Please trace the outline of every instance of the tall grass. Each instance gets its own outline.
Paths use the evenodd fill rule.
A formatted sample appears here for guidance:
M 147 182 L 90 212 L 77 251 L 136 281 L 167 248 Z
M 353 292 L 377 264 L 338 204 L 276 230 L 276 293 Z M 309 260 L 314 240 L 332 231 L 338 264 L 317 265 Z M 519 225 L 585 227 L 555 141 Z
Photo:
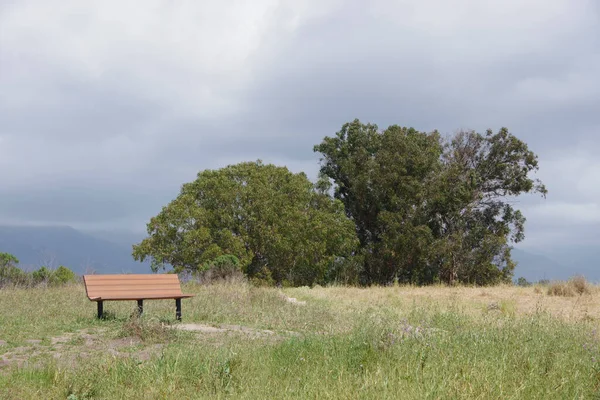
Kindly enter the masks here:
M 62 328 L 77 328 L 85 325 L 105 328 L 104 337 L 133 336 L 143 338 L 140 348 L 159 342 L 165 345 L 148 360 L 137 357 L 134 349 L 129 356 L 115 356 L 101 349 L 82 360 L 65 364 L 51 355 L 42 356 L 20 368 L 11 367 L 0 369 L 0 398 L 91 399 L 151 399 L 212 398 L 272 399 L 300 398 L 445 399 L 468 398 L 503 399 L 598 398 L 600 383 L 600 342 L 595 332 L 597 321 L 566 321 L 542 310 L 524 314 L 517 312 L 516 299 L 494 312 L 471 307 L 459 299 L 437 303 L 431 297 L 419 302 L 406 300 L 401 293 L 419 289 L 402 288 L 349 290 L 345 288 L 295 289 L 287 292 L 308 302 L 305 306 L 290 304 L 277 289 L 253 288 L 244 284 L 191 288 L 199 293 L 193 302 L 184 303 L 184 321 L 237 323 L 280 330 L 290 329 L 301 333 L 297 336 L 281 336 L 278 340 L 234 334 L 221 335 L 173 336 L 161 322 L 171 312 L 167 302 L 152 307 L 149 301 L 142 320 L 129 320 L 127 304 L 111 305 L 115 317 L 105 321 L 94 321 L 92 308 L 84 301 L 71 300 L 75 304 L 62 310 L 68 317 L 55 315 L 60 307 L 42 307 L 43 318 L 34 318 L 41 327 L 27 334 L 50 334 Z M 13 328 L 0 325 L 0 340 L 24 321 L 8 314 L 4 303 L 6 292 L 0 295 L 0 317 Z M 11 303 L 25 315 L 34 310 L 22 300 Z M 487 302 L 495 293 L 491 287 L 482 298 L 479 288 L 472 291 Z M 50 290 L 47 294 L 59 301 L 65 293 Z M 20 293 L 28 299 L 40 297 L 34 290 Z M 53 315 L 63 322 L 51 322 Z M 446 289 L 438 288 L 432 296 Z

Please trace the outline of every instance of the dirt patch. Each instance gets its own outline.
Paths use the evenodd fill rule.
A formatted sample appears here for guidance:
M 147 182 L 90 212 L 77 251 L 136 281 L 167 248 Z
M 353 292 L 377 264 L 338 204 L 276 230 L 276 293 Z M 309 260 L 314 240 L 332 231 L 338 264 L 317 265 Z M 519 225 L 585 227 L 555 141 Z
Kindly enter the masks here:
M 176 329 L 187 331 L 196 332 L 203 334 L 243 334 L 252 337 L 262 337 L 266 336 L 273 337 L 281 337 L 284 335 L 299 336 L 297 332 L 286 331 L 279 333 L 269 330 L 264 330 L 247 327 L 239 325 L 223 325 L 215 326 L 203 324 L 178 324 L 173 326 Z
M 93 355 L 101 354 L 109 354 L 115 357 L 132 357 L 142 361 L 148 361 L 164 347 L 164 343 L 147 344 L 139 337 L 135 336 L 112 338 L 105 334 L 105 329 L 90 330 L 84 329 L 76 332 L 70 332 L 50 338 L 49 345 L 42 344 L 48 342 L 36 339 L 26 340 L 27 345 L 13 348 L 0 356 L 0 373 L 6 373 L 11 366 L 21 367 L 32 362 L 37 358 L 51 356 L 63 367 L 72 367 Z M 214 326 L 206 324 L 176 324 L 172 328 L 184 331 L 194 332 L 201 336 L 209 335 L 216 337 L 233 334 L 242 335 L 250 339 L 265 338 L 272 340 L 282 339 L 286 337 L 300 335 L 296 332 L 277 332 L 269 330 L 257 329 L 239 325 L 224 325 Z
M 42 345 L 42 340 L 33 339 L 25 341 L 28 345 L 14 348 L 0 356 L 0 372 L 6 372 L 10 366 L 20 367 L 41 356 L 52 356 L 61 366 L 71 367 L 92 355 L 100 353 L 109 354 L 116 357 L 135 357 L 142 361 L 147 361 L 162 348 L 164 344 L 156 344 L 151 346 L 141 347 L 142 342 L 140 338 L 131 337 L 111 339 L 103 335 L 105 330 L 100 329 L 93 331 L 84 329 L 76 332 L 72 332 L 50 338 L 50 345 Z

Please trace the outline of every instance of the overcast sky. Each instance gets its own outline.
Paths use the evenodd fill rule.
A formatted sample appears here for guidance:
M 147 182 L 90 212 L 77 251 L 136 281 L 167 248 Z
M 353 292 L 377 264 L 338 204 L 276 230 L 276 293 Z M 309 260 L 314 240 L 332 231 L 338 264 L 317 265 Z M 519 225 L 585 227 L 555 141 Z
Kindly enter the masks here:
M 145 230 L 145 223 L 201 170 L 259 158 L 316 176 L 319 158 L 311 148 L 354 117 L 384 127 L 393 124 L 451 133 L 459 129 L 497 130 L 504 125 L 540 155 L 540 177 L 549 189 L 548 198 L 525 198 L 519 204 L 528 220 L 524 247 L 536 249 L 600 241 L 600 3 L 596 0 L 383 0 L 361 1 L 311 0 L 255 0 L 251 1 L 155 0 L 1 0 L 0 5 L 0 224 L 66 224 L 81 228 Z

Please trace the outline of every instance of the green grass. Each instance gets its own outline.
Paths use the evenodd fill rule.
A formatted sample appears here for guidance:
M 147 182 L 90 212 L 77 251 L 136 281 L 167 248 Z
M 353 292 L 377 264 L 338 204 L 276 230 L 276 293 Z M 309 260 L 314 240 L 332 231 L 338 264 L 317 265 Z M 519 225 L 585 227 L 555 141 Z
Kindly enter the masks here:
M 252 337 L 241 334 L 198 334 L 171 330 L 163 323 L 173 323 L 174 303 L 167 301 L 146 302 L 143 320 L 129 318 L 135 302 L 108 302 L 104 304 L 112 317 L 101 321 L 95 319 L 95 305 L 86 299 L 81 287 L 0 291 L 0 339 L 8 343 L 0 348 L 0 355 L 26 345 L 39 353 L 25 361 L 21 367 L 11 364 L 0 368 L 0 399 L 87 399 L 274 398 L 345 399 L 349 398 L 396 399 L 579 399 L 600 398 L 600 340 L 595 333 L 599 323 L 588 320 L 567 321 L 540 310 L 529 314 L 517 312 L 518 299 L 499 303 L 498 309 L 491 311 L 452 295 L 450 302 L 427 297 L 419 301 L 401 295 L 403 288 L 369 289 L 322 288 L 285 289 L 285 294 L 308 302 L 304 305 L 288 303 L 277 289 L 255 288 L 245 284 L 186 287 L 198 296 L 183 302 L 183 321 L 210 324 L 236 324 L 283 333 L 276 336 Z M 80 359 L 57 359 L 48 345 L 52 338 L 70 332 L 76 334 L 58 350 L 65 354 L 90 353 Z M 119 356 L 110 352 L 111 343 L 135 337 L 133 344 L 122 347 Z M 95 331 L 93 345 L 76 335 L 82 329 Z M 45 340 L 39 345 L 26 344 L 28 339 Z M 283 331 L 299 332 L 297 336 L 284 336 Z M 143 353 L 154 346 L 161 346 L 155 352 Z

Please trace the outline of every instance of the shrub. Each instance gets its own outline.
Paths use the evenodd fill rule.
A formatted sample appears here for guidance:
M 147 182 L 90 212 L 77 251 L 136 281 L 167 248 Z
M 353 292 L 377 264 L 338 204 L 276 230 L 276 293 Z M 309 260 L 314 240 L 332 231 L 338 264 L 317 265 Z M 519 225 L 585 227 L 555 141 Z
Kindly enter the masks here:
M 44 266 L 42 266 L 37 270 L 32 272 L 31 275 L 33 283 L 33 284 L 50 283 L 50 280 L 53 273 L 50 269 Z
M 265 267 L 263 267 L 254 274 L 250 280 L 254 286 L 263 287 L 275 286 L 275 281 L 273 278 L 269 269 Z
M 44 266 L 35 271 L 31 273 L 32 283 L 36 285 L 41 284 L 45 284 L 53 286 L 58 286 L 70 283 L 75 282 L 76 278 L 76 274 L 71 270 L 65 266 L 61 266 L 55 270 L 52 270 Z
M 10 267 L 0 268 L 0 287 L 8 285 L 23 286 L 29 286 L 31 283 L 31 276 L 19 268 L 15 266 L 8 266 Z
M 516 284 L 521 287 L 527 287 L 531 286 L 531 283 L 527 281 L 527 279 L 523 277 L 519 277 Z
M 548 287 L 547 294 L 553 296 L 563 296 L 567 297 L 574 296 L 574 292 L 571 286 L 567 282 L 561 281 L 557 281 L 550 283 Z
M 119 336 L 124 337 L 131 337 L 138 338 L 142 341 L 148 343 L 165 343 L 177 338 L 179 332 L 165 324 L 155 320 L 145 320 L 134 313 L 123 325 L 121 331 L 119 332 Z
M 50 279 L 52 284 L 58 285 L 62 285 L 70 283 L 75 282 L 77 277 L 75 273 L 67 267 L 63 266 L 59 266 L 53 273 Z
M 548 288 L 547 294 L 557 296 L 570 296 L 587 294 L 591 294 L 591 286 L 586 280 L 583 276 L 575 276 L 570 279 L 566 282 L 562 281 L 556 281 L 551 283 Z
M 235 255 L 222 255 L 203 265 L 201 269 L 197 274 L 197 278 L 202 282 L 209 283 L 214 281 L 223 280 L 243 279 L 244 276 L 241 270 L 240 260 Z
M 7 253 L 0 253 L 0 287 L 8 285 L 25 285 L 29 284 L 30 278 L 28 274 L 23 271 L 17 266 L 19 261 L 14 255 Z
M 590 294 L 591 292 L 590 286 L 586 280 L 585 277 L 581 276 L 575 276 L 570 279 L 569 283 L 570 285 L 577 294 L 581 295 L 586 294 Z

